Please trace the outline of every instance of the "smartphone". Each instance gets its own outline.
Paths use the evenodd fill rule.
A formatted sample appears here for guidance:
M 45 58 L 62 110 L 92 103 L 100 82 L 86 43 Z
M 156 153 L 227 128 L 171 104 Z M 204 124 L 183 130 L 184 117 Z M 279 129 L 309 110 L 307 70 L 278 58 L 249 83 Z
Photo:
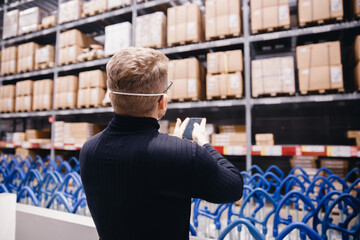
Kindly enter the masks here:
M 184 132 L 183 137 L 184 138 L 191 140 L 192 140 L 192 134 L 194 127 L 194 123 L 196 123 L 200 124 L 202 120 L 202 118 L 190 118 L 190 119 L 186 128 Z

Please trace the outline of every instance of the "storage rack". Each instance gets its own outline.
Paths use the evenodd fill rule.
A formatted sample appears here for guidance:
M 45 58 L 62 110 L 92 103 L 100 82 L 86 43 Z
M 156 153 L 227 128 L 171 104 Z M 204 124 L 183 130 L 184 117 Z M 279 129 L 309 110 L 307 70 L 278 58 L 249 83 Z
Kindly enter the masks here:
M 315 36 L 319 34 L 360 28 L 360 20 L 354 20 L 302 28 L 294 27 L 290 30 L 252 35 L 250 29 L 250 0 L 241 0 L 242 6 L 243 36 L 211 41 L 158 49 L 167 55 L 188 54 L 199 51 L 207 51 L 224 47 L 242 46 L 244 55 L 244 78 L 245 96 L 241 99 L 221 100 L 175 103 L 169 103 L 168 110 L 211 108 L 215 107 L 229 110 L 233 107 L 243 107 L 245 111 L 245 117 L 247 145 L 240 147 L 218 147 L 219 151 L 224 154 L 246 156 L 246 168 L 249 169 L 252 163 L 252 155 L 279 156 L 285 155 L 283 149 L 279 154 L 279 147 L 287 149 L 286 145 L 265 148 L 260 151 L 255 151 L 257 146 L 252 146 L 252 107 L 259 105 L 273 105 L 322 102 L 327 103 L 338 101 L 346 102 L 360 100 L 360 93 L 356 92 L 350 93 L 302 96 L 298 94 L 294 96 L 261 98 L 251 98 L 251 90 L 251 44 L 263 41 L 279 40 L 288 38 L 293 39 L 297 37 L 311 35 Z M 85 18 L 28 34 L 1 41 L 2 49 L 6 46 L 55 35 L 56 41 L 55 66 L 54 68 L 0 77 L 0 85 L 4 82 L 40 77 L 51 76 L 55 79 L 59 74 L 104 66 L 110 58 L 106 58 L 63 66 L 57 66 L 58 46 L 60 32 L 65 30 L 84 26 L 115 17 L 131 14 L 132 26 L 132 45 L 134 45 L 135 38 L 136 18 L 139 12 L 162 6 L 167 7 L 182 4 L 187 1 L 156 0 L 143 3 L 138 3 L 134 0 L 132 5 Z M 52 117 L 78 114 L 83 115 L 102 113 L 110 113 L 114 110 L 110 107 L 101 107 L 101 108 L 57 110 L 39 112 L 11 113 L 1 114 L 0 120 L 33 117 Z M 30 1 L 24 0 L 11 3 L 6 0 L 1 10 L 6 13 L 7 9 L 31 4 L 41 6 L 45 2 L 40 0 Z M 343 157 L 359 156 L 359 148 L 349 147 L 351 154 L 337 154 Z M 44 149 L 50 149 L 52 157 L 57 149 L 67 149 L 63 146 L 58 147 L 51 144 Z M 296 155 L 307 155 L 300 153 L 297 149 L 303 146 L 293 146 Z M 60 5 L 61 0 L 52 0 L 47 3 Z M 296 7 L 296 1 L 289 0 L 292 8 Z M 68 146 L 69 150 L 77 150 L 78 146 Z M 311 155 L 324 156 L 333 156 L 328 154 L 319 155 L 315 153 Z M 8 144 L 8 147 L 16 147 L 16 144 Z M 270 152 L 270 154 L 260 154 L 263 152 Z M 36 147 L 27 145 L 28 148 Z M 52 143 L 54 130 L 52 132 Z M 328 146 L 323 146 L 326 150 Z

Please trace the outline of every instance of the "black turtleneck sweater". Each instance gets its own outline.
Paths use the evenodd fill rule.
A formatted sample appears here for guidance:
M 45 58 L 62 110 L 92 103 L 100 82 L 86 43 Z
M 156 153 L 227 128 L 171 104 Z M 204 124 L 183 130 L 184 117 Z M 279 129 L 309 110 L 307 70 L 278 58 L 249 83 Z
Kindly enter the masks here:
M 200 147 L 197 143 L 164 134 L 158 132 L 159 126 L 157 120 L 153 118 L 139 118 L 115 115 L 105 130 L 93 137 L 85 143 L 80 153 L 80 160 L 81 176 L 89 208 L 100 238 L 104 240 L 139 240 L 148 239 L 185 240 L 189 238 L 189 231 L 191 198 L 199 198 L 216 203 L 224 203 L 236 201 L 242 197 L 243 183 L 242 178 L 238 170 L 209 144 Z

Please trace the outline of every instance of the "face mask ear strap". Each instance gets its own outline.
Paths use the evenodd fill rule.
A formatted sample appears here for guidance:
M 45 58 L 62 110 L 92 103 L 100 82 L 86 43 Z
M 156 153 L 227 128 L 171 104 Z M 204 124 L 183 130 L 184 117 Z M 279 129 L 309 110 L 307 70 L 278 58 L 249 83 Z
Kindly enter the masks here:
M 118 92 L 109 90 L 109 92 L 113 93 L 114 94 L 128 96 L 142 96 L 147 97 L 162 96 L 166 94 L 164 93 L 159 93 L 151 94 L 135 93 L 134 93 Z

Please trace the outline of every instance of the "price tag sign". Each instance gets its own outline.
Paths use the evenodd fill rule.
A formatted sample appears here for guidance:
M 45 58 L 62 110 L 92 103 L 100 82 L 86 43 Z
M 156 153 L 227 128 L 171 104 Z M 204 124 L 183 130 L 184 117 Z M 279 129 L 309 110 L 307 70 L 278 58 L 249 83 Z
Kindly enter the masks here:
M 327 149 L 327 156 L 332 157 L 351 157 L 351 147 L 349 146 L 328 146 Z
M 325 152 L 325 146 L 317 146 L 313 145 L 315 146 L 302 146 L 302 152 L 310 152 L 321 153 Z
M 55 117 L 49 117 L 48 120 L 49 123 L 54 123 L 55 121 Z
M 242 146 L 228 146 L 227 149 L 227 154 L 230 155 L 237 156 L 241 156 L 246 155 L 246 147 Z
M 262 156 L 282 156 L 282 147 L 280 146 L 265 146 L 264 148 L 263 146 L 263 151 L 261 153 Z

